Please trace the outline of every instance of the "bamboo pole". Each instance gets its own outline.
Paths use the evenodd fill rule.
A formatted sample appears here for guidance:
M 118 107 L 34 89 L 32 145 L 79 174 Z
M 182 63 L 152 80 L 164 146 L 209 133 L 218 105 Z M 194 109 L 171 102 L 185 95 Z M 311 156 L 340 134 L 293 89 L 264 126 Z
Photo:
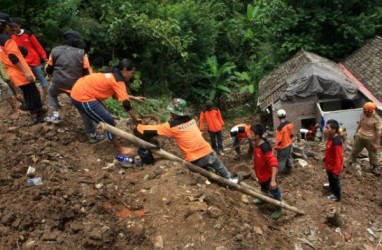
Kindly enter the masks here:
M 266 196 L 256 192 L 251 189 L 242 186 L 238 184 L 232 182 L 215 174 L 197 166 L 161 149 L 156 149 L 154 145 L 139 138 L 131 134 L 121 130 L 108 124 L 101 122 L 98 126 L 102 129 L 128 140 L 133 143 L 140 147 L 152 149 L 152 153 L 172 161 L 178 162 L 182 164 L 192 171 L 200 174 L 203 176 L 222 184 L 233 188 L 243 193 L 262 200 L 269 203 L 273 204 L 294 212 L 298 214 L 305 215 L 305 212 L 295 207 L 289 205 L 285 203 Z

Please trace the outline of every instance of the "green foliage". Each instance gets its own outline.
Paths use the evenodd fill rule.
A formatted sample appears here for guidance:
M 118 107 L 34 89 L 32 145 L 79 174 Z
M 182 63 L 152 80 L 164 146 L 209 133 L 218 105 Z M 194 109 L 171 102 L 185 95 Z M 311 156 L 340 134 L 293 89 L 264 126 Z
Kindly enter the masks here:
M 133 107 L 135 112 L 138 116 L 153 115 L 159 116 L 161 123 L 169 119 L 169 113 L 166 109 L 170 102 L 171 102 L 170 98 L 164 97 L 157 99 L 147 98 L 145 102 L 141 103 L 133 102 Z M 120 102 L 114 98 L 110 98 L 104 101 L 105 105 L 113 115 L 124 118 L 129 117 L 128 113 L 124 110 Z
M 168 0 L 164 1 L 150 0 L 91 0 L 22 0 L 18 1 L 2 0 L 2 11 L 10 14 L 18 19 L 22 26 L 33 31 L 48 52 L 60 43 L 61 35 L 70 28 L 79 31 L 84 38 L 91 63 L 98 68 L 116 62 L 119 58 L 130 57 L 137 63 L 137 72 L 133 81 L 130 85 L 132 92 L 147 96 L 168 96 L 181 97 L 193 103 L 200 103 L 209 98 L 235 103 L 243 98 L 252 100 L 250 105 L 255 106 L 258 94 L 258 82 L 266 74 L 301 49 L 311 51 L 335 60 L 342 59 L 376 35 L 382 35 L 382 2 L 378 0 L 361 1 L 357 0 L 302 0 L 222 0 L 218 1 L 188 0 Z

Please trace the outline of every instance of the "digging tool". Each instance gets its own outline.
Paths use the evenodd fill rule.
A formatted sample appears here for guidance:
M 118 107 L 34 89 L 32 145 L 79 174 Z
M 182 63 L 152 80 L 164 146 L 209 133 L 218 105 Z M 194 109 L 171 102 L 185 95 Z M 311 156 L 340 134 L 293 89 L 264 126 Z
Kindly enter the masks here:
M 173 161 L 181 163 L 189 169 L 194 172 L 196 172 L 203 176 L 215 181 L 226 186 L 233 188 L 243 193 L 259 199 L 294 212 L 301 215 L 305 215 L 305 212 L 295 207 L 289 205 L 285 203 L 263 195 L 240 185 L 232 182 L 204 169 L 197 166 L 161 149 L 159 149 L 153 144 L 147 142 L 129 133 L 123 131 L 117 128 L 105 123 L 101 122 L 98 127 L 111 133 L 126 139 L 140 147 L 147 148 L 151 148 L 153 153 L 159 156 L 167 159 Z

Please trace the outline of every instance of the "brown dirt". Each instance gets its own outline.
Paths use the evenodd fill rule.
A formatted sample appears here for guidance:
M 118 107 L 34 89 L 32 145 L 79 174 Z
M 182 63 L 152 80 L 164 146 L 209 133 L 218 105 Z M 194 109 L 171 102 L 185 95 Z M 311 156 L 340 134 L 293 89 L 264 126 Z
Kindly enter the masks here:
M 107 140 L 94 145 L 88 144 L 78 113 L 65 101 L 64 121 L 58 125 L 43 124 L 31 126 L 27 115 L 12 119 L 8 115 L 8 106 L 4 102 L 0 107 L 1 129 L 0 174 L 0 245 L 2 249 L 150 249 L 158 248 L 169 249 L 365 249 L 381 249 L 382 213 L 381 177 L 377 178 L 365 167 L 362 171 L 348 170 L 343 172 L 343 200 L 335 204 L 323 196 L 322 185 L 327 179 L 321 162 L 310 157 L 306 160 L 310 165 L 303 167 L 296 162 L 292 174 L 282 179 L 280 185 L 284 201 L 306 212 L 305 217 L 286 210 L 277 222 L 268 218 L 273 209 L 271 205 L 256 206 L 251 203 L 252 198 L 237 191 L 212 183 L 178 164 L 164 160 L 157 160 L 154 165 L 126 169 L 116 166 L 106 169 L 107 164 L 113 162 L 115 152 Z M 337 230 L 326 222 L 326 214 L 333 206 L 344 218 L 344 225 Z M 36 176 L 42 178 L 43 184 L 36 187 L 27 183 L 26 171 L 29 166 L 36 168 Z M 164 149 L 179 156 L 179 151 L 171 139 L 160 139 Z M 238 162 L 233 160 L 233 152 L 228 152 L 222 158 L 230 170 Z M 323 144 L 309 144 L 317 159 L 322 159 Z M 260 189 L 252 176 L 243 181 L 254 188 Z M 367 232 L 366 228 L 371 228 L 378 238 L 374 237 Z M 228 134 L 225 134 L 226 146 L 230 147 Z M 253 164 L 247 159 L 242 159 L 240 163 Z

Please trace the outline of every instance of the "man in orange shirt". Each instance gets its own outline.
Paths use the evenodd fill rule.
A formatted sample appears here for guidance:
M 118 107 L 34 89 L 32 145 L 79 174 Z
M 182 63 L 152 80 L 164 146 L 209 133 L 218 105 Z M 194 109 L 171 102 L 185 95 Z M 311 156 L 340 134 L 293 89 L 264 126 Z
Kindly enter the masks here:
M 190 162 L 195 165 L 205 169 L 209 171 L 214 170 L 221 176 L 237 184 L 239 180 L 237 177 L 233 178 L 231 174 L 217 156 L 216 152 L 211 147 L 209 143 L 205 141 L 200 132 L 196 122 L 190 115 L 188 110 L 186 100 L 175 98 L 167 108 L 171 114 L 171 120 L 165 123 L 158 125 L 146 125 L 138 124 L 134 132 L 139 137 L 145 140 L 149 140 L 155 136 L 160 136 L 173 137 L 181 151 L 186 161 Z
M 45 111 L 43 110 L 39 92 L 35 84 L 35 78 L 31 70 L 20 51 L 15 41 L 10 36 L 14 32 L 11 26 L 12 20 L 8 14 L 0 12 L 0 58 L 6 70 L 11 82 L 22 90 L 26 104 L 33 120 L 33 124 L 43 122 L 43 115 Z
M 118 99 L 124 108 L 129 114 L 135 123 L 139 122 L 136 116 L 130 101 L 130 99 L 143 102 L 145 98 L 141 97 L 136 97 L 128 95 L 125 83 L 133 76 L 135 69 L 134 63 L 128 59 L 122 59 L 117 67 L 113 68 L 113 72 L 107 73 L 94 73 L 83 77 L 77 80 L 72 89 L 71 94 L 71 100 L 73 104 L 80 112 L 86 114 L 91 119 L 96 122 L 104 122 L 113 126 L 117 123 L 101 102 L 111 97 Z M 134 154 L 134 149 L 128 147 L 124 147 L 120 145 L 116 137 L 109 132 L 106 132 L 107 136 L 117 151 L 121 154 L 131 155 Z
M 214 150 L 221 155 L 224 155 L 224 151 L 222 139 L 222 131 L 224 124 L 224 122 L 222 118 L 220 110 L 218 108 L 214 108 L 213 102 L 209 99 L 206 103 L 206 108 L 205 110 L 201 112 L 199 122 L 200 131 L 203 132 L 204 128 L 204 123 L 206 120 L 211 145 Z
M 248 146 L 247 157 L 252 158 L 254 150 L 254 143 L 250 135 L 250 131 L 251 126 L 243 123 L 244 124 L 240 124 L 236 125 L 230 130 L 230 134 L 234 141 L 233 142 L 233 147 L 238 155 L 235 156 L 235 160 L 240 159 L 241 155 L 240 142 L 246 139 L 248 140 Z
M 277 157 L 279 164 L 279 169 L 278 174 L 281 175 L 285 174 L 287 169 L 290 171 L 293 165 L 292 153 L 291 155 L 293 132 L 294 128 L 293 124 L 286 120 L 286 112 L 283 108 L 277 111 L 277 115 L 280 121 L 280 123 L 276 131 L 276 140 L 274 148 L 277 152 Z

